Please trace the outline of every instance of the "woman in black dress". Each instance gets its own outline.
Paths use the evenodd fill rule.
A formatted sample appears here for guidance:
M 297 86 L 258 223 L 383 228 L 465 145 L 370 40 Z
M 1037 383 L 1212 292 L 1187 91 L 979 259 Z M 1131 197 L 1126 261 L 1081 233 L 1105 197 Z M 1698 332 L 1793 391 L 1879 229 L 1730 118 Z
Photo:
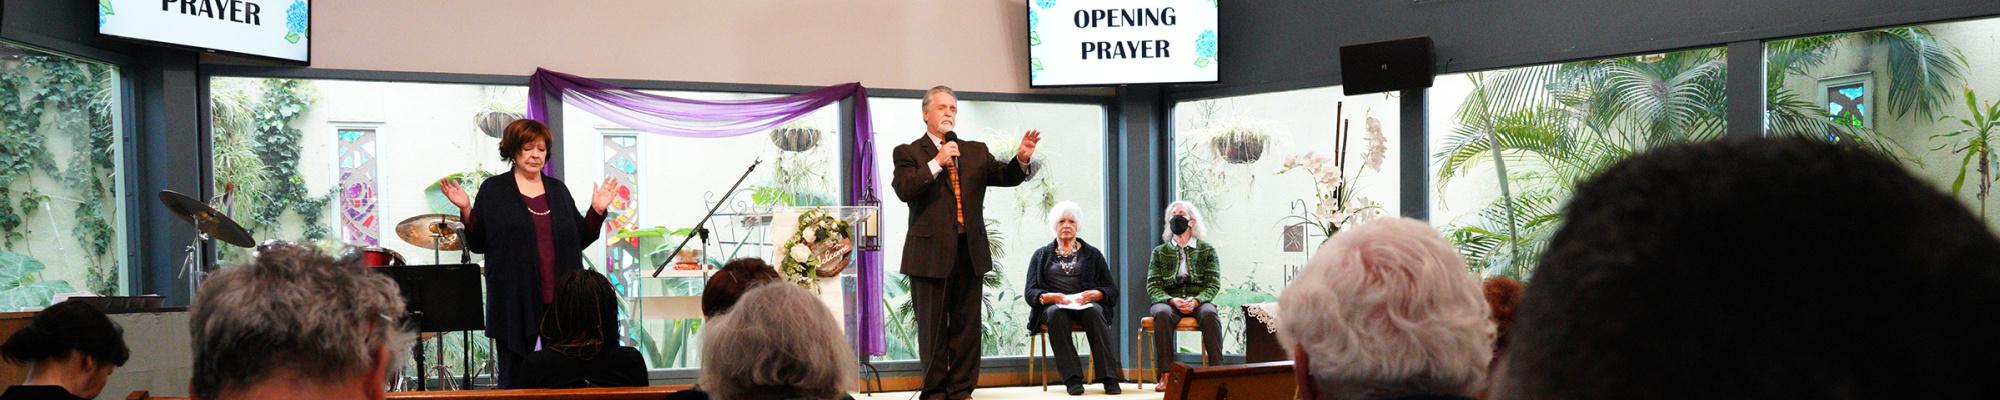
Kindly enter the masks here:
M 554 300 L 556 278 L 563 272 L 582 269 L 581 249 L 598 239 L 606 209 L 613 197 L 616 182 L 609 178 L 595 187 L 587 214 L 577 212 L 574 200 L 561 180 L 542 174 L 551 140 L 548 128 L 538 121 L 523 119 L 509 123 L 499 147 L 501 158 L 514 164 L 511 173 L 493 176 L 481 183 L 477 199 L 470 199 L 456 181 L 440 181 L 443 193 L 460 209 L 465 226 L 464 238 L 467 250 L 486 255 L 486 335 L 496 340 L 499 385 L 503 388 L 516 387 L 522 358 L 537 349 L 537 323 L 546 307 Z
M 1085 385 L 1072 335 L 1072 325 L 1081 326 L 1095 361 L 1097 383 L 1101 382 L 1107 394 L 1121 394 L 1119 384 L 1123 382 L 1115 338 L 1110 335 L 1109 321 L 1116 315 L 1114 308 L 1118 302 L 1118 289 L 1114 275 L 1101 251 L 1077 237 L 1082 210 L 1075 202 L 1062 202 L 1051 209 L 1049 220 L 1056 240 L 1036 251 L 1030 260 L 1023 297 L 1031 307 L 1028 329 L 1031 335 L 1046 324 L 1048 335 L 1047 340 L 1055 351 L 1055 363 L 1069 394 L 1074 396 L 1084 393 Z

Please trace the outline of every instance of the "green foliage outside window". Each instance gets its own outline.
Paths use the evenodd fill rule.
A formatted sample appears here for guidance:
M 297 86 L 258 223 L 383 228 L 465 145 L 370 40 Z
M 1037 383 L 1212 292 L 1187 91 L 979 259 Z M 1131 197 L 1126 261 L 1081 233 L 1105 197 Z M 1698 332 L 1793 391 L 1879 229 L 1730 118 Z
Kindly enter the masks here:
M 236 188 L 235 204 L 226 212 L 260 239 L 285 239 L 272 233 L 285 225 L 283 219 L 289 212 L 302 220 L 303 240 L 312 241 L 326 238 L 330 229 L 323 221 L 334 194 L 331 189 L 315 194 L 307 188 L 300 167 L 303 131 L 291 125 L 317 101 L 309 82 L 291 79 L 256 79 L 254 89 L 244 79 L 215 79 L 211 90 L 215 188 L 218 192 L 231 185 Z M 219 253 L 224 263 L 237 260 L 248 254 L 248 249 L 225 247 Z
M 119 285 L 118 254 L 112 250 L 115 232 L 111 222 L 117 213 L 113 176 L 117 147 L 113 113 L 117 111 L 117 72 L 112 67 L 29 51 L 0 58 L 0 242 L 10 252 L 2 253 L 7 265 L 34 266 L 20 269 L 23 275 L 39 274 L 44 268 L 36 254 L 87 269 L 82 287 L 96 293 L 116 294 Z M 45 223 L 56 232 L 43 231 L 36 234 L 70 236 L 53 241 L 74 241 L 75 249 L 60 243 L 53 255 L 45 248 L 31 248 L 27 234 L 30 224 L 37 229 Z M 0 309 L 46 305 L 47 295 L 34 296 L 4 296 Z M 6 284 L 22 283 L 14 288 L 69 286 L 69 281 L 41 280 L 31 277 L 4 279 Z M 57 210 L 52 202 L 73 203 L 71 215 L 49 215 Z M 60 154 L 50 146 L 66 147 L 69 151 Z M 46 285 L 31 285 L 22 279 Z

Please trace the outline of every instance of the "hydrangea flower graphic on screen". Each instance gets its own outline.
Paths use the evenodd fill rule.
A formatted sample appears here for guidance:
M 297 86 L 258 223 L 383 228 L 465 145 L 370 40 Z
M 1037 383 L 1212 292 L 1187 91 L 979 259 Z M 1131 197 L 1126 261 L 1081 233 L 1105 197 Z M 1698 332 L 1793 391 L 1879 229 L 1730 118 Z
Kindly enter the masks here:
M 1035 3 L 1039 8 L 1046 9 L 1054 7 L 1056 4 L 1056 0 L 1035 0 Z
M 308 37 L 308 31 L 309 15 L 307 3 L 303 0 L 296 0 L 287 8 L 287 32 L 284 38 L 287 41 L 295 44 Z
M 1040 41 L 1037 28 L 1038 27 L 1039 17 L 1037 10 L 1031 8 L 1028 12 L 1028 23 L 1030 31 L 1028 37 L 1029 45 L 1034 46 L 1039 45 L 1041 41 Z
M 1196 38 L 1195 42 L 1196 52 L 1198 57 L 1194 64 L 1198 67 L 1206 67 L 1210 65 L 1212 60 L 1216 59 L 1217 47 L 1217 37 L 1215 31 L 1211 29 L 1205 30 Z
M 106 16 L 115 15 L 112 5 L 109 0 L 99 0 L 97 20 L 100 27 L 106 24 L 107 21 Z

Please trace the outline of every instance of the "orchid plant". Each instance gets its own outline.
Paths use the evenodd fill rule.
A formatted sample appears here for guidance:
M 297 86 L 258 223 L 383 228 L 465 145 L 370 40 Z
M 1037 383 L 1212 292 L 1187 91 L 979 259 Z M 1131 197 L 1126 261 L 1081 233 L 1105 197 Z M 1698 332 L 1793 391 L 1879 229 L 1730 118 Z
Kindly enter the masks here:
M 1349 142 L 1344 123 L 1336 133 L 1336 148 L 1334 157 L 1312 152 L 1289 155 L 1277 175 L 1301 170 L 1313 177 L 1315 185 L 1311 212 L 1306 212 L 1295 205 L 1295 215 L 1286 217 L 1285 221 L 1296 221 L 1310 225 L 1328 238 L 1346 227 L 1384 216 L 1386 211 L 1376 202 L 1357 194 L 1356 182 L 1369 170 L 1379 171 L 1386 158 L 1387 141 L 1378 118 L 1364 117 L 1365 134 L 1363 138 L 1366 147 L 1362 155 L 1363 164 L 1349 175 L 1345 155 Z

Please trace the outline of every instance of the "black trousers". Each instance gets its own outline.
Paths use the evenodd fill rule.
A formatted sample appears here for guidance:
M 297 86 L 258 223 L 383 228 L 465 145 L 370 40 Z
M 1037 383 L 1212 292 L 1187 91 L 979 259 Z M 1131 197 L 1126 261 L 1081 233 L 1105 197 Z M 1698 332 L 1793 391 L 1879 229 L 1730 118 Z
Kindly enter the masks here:
M 1196 318 L 1203 337 L 1202 345 L 1207 357 L 1207 365 L 1220 365 L 1222 360 L 1222 345 L 1221 325 L 1214 304 L 1203 303 L 1196 308 L 1192 314 L 1183 314 L 1169 303 L 1154 303 L 1149 311 L 1154 321 L 1156 367 L 1163 373 L 1170 370 L 1177 348 L 1175 344 L 1176 332 L 1174 328 L 1180 319 L 1185 316 L 1192 316 Z
M 1055 363 L 1064 383 L 1081 383 L 1083 378 L 1079 366 L 1079 359 L 1073 339 L 1072 324 L 1080 325 L 1083 329 L 1094 360 L 1097 382 L 1122 382 L 1120 356 L 1110 341 L 1109 328 L 1102 306 L 1078 310 L 1070 310 L 1050 306 L 1044 308 L 1049 344 L 1054 349 Z
M 910 277 L 912 298 L 917 320 L 919 339 L 918 352 L 923 371 L 921 397 L 925 399 L 960 399 L 969 398 L 977 383 L 980 361 L 982 325 L 981 305 L 982 291 L 981 281 L 975 273 L 967 250 L 962 245 L 954 259 L 953 272 L 945 279 Z

